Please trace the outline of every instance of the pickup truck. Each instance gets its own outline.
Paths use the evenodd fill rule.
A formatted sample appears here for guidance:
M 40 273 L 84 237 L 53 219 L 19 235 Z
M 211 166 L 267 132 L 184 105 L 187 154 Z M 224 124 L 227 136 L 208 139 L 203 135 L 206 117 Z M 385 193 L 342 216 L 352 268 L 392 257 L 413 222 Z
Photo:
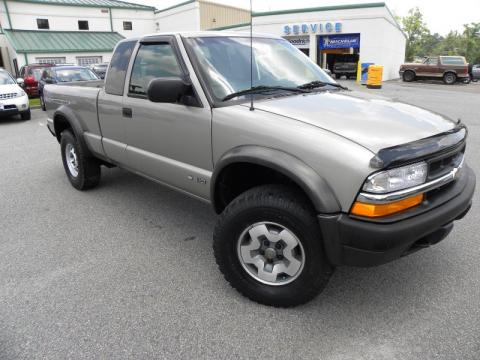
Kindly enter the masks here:
M 399 74 L 403 81 L 410 82 L 419 79 L 443 79 L 444 84 L 451 85 L 458 81 L 465 81 L 469 79 L 468 66 L 464 57 L 460 56 L 438 56 L 426 58 L 422 63 L 410 63 L 402 64 L 399 71 Z
M 350 91 L 336 82 L 286 40 L 272 36 L 256 35 L 251 39 L 242 33 L 194 32 L 188 33 L 156 34 L 123 40 L 117 45 L 108 69 L 104 86 L 94 83 L 46 85 L 44 93 L 49 129 L 59 142 L 64 169 L 71 184 L 78 190 L 92 189 L 100 182 L 101 166 L 118 166 L 211 204 L 219 218 L 212 238 L 216 261 L 226 280 L 241 293 L 254 301 L 278 307 L 295 306 L 309 301 L 324 289 L 336 266 L 345 265 L 366 267 L 383 264 L 439 242 L 449 234 L 455 220 L 461 219 L 470 209 L 475 186 L 475 176 L 464 160 L 468 129 L 461 123 L 423 109 L 360 92 Z M 188 271 L 196 271 L 193 259 Z

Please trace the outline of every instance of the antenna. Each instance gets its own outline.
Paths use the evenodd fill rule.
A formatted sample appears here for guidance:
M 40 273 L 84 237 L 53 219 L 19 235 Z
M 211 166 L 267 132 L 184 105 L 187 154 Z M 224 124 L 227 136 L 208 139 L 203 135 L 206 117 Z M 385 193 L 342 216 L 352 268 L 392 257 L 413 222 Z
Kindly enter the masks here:
M 250 80 L 251 90 L 253 87 L 253 20 L 252 22 L 253 16 L 253 9 L 252 4 L 253 0 L 250 0 Z M 254 107 L 253 94 L 250 94 L 251 102 L 250 107 L 250 111 L 254 111 Z

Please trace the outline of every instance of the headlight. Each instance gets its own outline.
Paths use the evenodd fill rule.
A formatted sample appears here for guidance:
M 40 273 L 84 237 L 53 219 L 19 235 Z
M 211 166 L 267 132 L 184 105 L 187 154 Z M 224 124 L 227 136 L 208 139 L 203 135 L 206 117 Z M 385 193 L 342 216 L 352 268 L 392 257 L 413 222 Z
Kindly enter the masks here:
M 25 91 L 21 90 L 20 90 L 17 95 L 20 96 L 18 97 L 25 96 L 26 95 Z
M 363 187 L 364 191 L 372 193 L 387 193 L 413 187 L 422 184 L 426 181 L 428 169 L 428 166 L 426 162 L 420 162 L 414 164 L 379 172 L 368 177 Z

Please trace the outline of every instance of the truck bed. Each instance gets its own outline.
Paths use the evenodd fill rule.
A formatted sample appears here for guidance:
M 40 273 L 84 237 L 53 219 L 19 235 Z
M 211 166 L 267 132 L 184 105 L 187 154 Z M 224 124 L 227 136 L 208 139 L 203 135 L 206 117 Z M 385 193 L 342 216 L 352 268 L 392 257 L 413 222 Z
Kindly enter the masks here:
M 46 85 L 43 92 L 48 118 L 52 119 L 55 111 L 63 107 L 69 114 L 73 113 L 79 122 L 81 127 L 85 133 L 101 136 L 100 126 L 99 126 L 97 106 L 98 95 L 104 84 L 104 80 L 92 80 L 94 81 L 74 82 L 70 82 L 58 84 L 50 84 Z

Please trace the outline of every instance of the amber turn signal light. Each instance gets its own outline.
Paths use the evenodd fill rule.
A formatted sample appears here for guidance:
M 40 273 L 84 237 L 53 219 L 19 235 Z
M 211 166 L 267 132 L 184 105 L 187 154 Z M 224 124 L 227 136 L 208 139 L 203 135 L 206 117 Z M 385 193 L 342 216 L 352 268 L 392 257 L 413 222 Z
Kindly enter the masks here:
M 422 202 L 424 198 L 424 194 L 419 194 L 414 196 L 404 199 L 384 204 L 374 204 L 358 202 L 359 201 L 355 202 L 352 208 L 351 214 L 359 216 L 370 217 L 372 218 L 385 216 L 397 213 L 401 211 L 405 210 L 418 205 Z

